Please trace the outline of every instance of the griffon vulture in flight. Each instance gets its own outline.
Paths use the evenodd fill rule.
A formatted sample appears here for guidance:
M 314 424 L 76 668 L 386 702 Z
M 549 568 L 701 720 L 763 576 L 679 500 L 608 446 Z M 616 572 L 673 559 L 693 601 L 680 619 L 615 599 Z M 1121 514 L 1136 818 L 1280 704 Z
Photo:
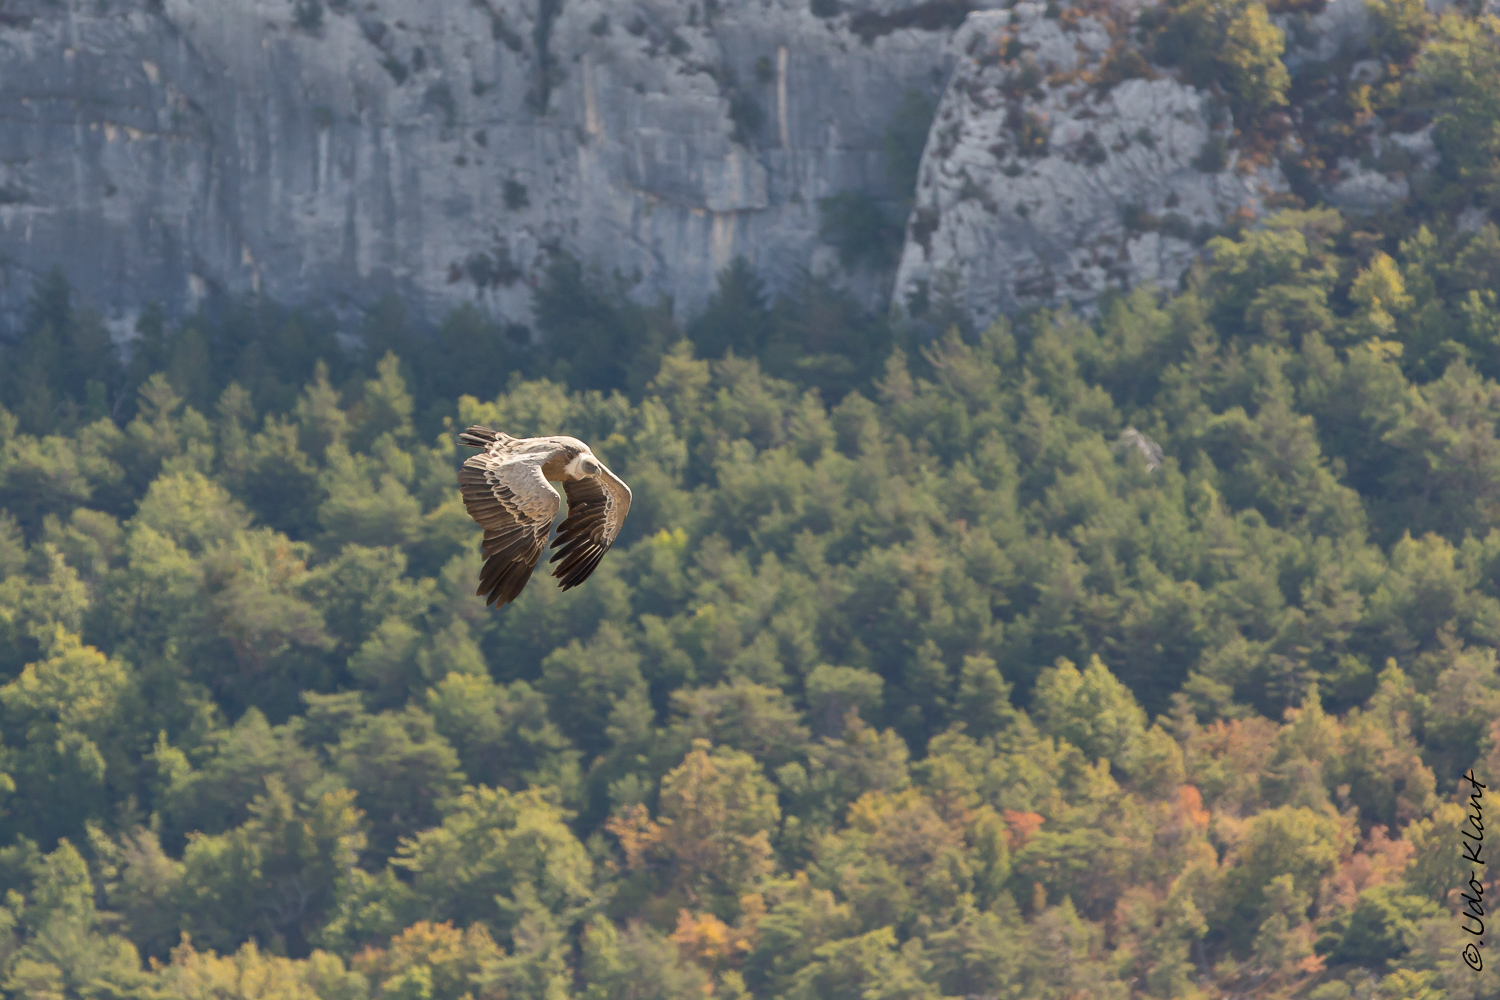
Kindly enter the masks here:
M 538 563 L 560 506 L 560 496 L 549 482 L 561 482 L 568 499 L 568 515 L 558 528 L 551 563 L 562 562 L 553 573 L 564 591 L 585 581 L 617 538 L 631 503 L 631 489 L 596 458 L 585 443 L 569 436 L 515 438 L 482 426 L 471 426 L 459 435 L 460 444 L 482 450 L 465 461 L 457 476 L 463 499 L 470 516 L 483 527 L 483 563 L 477 592 L 491 605 L 502 606 L 517 598 Z

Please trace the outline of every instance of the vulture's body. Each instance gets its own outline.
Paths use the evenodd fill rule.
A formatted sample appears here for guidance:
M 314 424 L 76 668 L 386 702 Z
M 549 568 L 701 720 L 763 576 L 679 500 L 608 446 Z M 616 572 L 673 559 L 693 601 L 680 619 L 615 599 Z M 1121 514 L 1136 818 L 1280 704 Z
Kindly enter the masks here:
M 484 528 L 482 551 L 484 559 L 477 593 L 498 607 L 517 598 L 540 559 L 562 500 L 550 483 L 561 482 L 568 499 L 568 516 L 559 527 L 551 561 L 559 564 L 553 575 L 565 591 L 585 581 L 618 535 L 631 503 L 631 489 L 596 458 L 586 444 L 576 438 L 560 436 L 519 439 L 476 425 L 460 433 L 459 442 L 482 450 L 465 461 L 458 474 L 461 493 L 470 516 Z

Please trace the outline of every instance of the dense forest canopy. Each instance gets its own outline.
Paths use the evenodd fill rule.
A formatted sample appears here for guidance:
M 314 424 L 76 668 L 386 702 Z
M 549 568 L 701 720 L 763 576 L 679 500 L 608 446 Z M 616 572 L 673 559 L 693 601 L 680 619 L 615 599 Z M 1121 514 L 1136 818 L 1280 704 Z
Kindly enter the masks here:
M 393 300 L 373 311 L 352 348 L 328 317 L 256 301 L 225 304 L 178 323 L 148 313 L 126 358 L 57 274 L 39 283 L 22 334 L 0 354 L 0 989 L 13 997 L 623 998 L 1307 997 L 1480 998 L 1495 988 L 1459 962 L 1460 774 L 1500 777 L 1500 302 L 1500 229 L 1481 211 L 1496 198 L 1496 20 L 1384 0 L 1375 9 L 1406 74 L 1393 97 L 1435 121 L 1444 159 L 1405 211 L 1373 219 L 1304 206 L 1216 237 L 1181 289 L 1115 294 L 1091 318 L 1048 310 L 970 331 L 936 301 L 919 317 L 871 318 L 828 281 L 812 278 L 772 300 L 743 263 L 728 269 L 706 312 L 682 327 L 563 258 L 538 296 L 539 338 L 462 309 L 431 334 L 414 329 Z M 474 597 L 477 537 L 454 488 L 458 427 L 582 436 L 636 490 L 621 542 L 584 588 L 562 594 L 541 577 L 499 614 Z M 1156 469 L 1125 429 L 1161 445 Z M 1184 32 L 1213 10 L 1188 0 Z

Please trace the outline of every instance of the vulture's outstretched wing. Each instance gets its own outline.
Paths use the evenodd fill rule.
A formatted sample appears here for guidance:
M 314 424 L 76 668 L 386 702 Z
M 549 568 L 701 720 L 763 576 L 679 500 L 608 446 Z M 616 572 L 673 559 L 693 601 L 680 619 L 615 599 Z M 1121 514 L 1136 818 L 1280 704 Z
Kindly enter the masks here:
M 600 463 L 600 475 L 563 483 L 568 500 L 568 516 L 561 524 L 553 544 L 552 563 L 562 562 L 553 573 L 563 591 L 577 586 L 588 578 L 619 534 L 631 502 L 631 491 L 626 484 Z
M 560 497 L 543 476 L 541 455 L 503 456 L 492 450 L 468 458 L 458 473 L 462 497 L 470 516 L 484 528 L 482 551 L 484 558 L 477 595 L 485 596 L 488 604 L 499 606 L 514 600 L 525 586 L 539 560 L 560 505 Z

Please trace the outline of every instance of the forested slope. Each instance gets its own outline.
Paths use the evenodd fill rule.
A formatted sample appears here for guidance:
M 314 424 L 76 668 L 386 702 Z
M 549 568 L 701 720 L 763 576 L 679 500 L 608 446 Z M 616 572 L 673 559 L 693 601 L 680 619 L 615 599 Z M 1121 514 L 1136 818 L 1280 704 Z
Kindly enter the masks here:
M 409 330 L 390 303 L 346 351 L 331 320 L 250 301 L 174 324 L 148 315 L 128 362 L 58 278 L 38 286 L 24 337 L 0 353 L 0 991 L 15 997 L 627 998 L 1254 997 L 1493 997 L 1494 973 L 1462 964 L 1459 775 L 1500 776 L 1500 383 L 1500 229 L 1454 222 L 1458 203 L 1420 218 L 1375 220 L 1292 210 L 1215 241 L 1181 290 L 1114 296 L 1093 319 L 1042 311 L 980 331 L 871 319 L 817 280 L 770 304 L 745 268 L 730 269 L 705 315 L 682 330 L 560 261 L 540 297 L 541 347 L 462 311 L 431 338 Z M 478 534 L 455 490 L 458 427 L 581 436 L 635 489 L 626 533 L 587 585 L 563 595 L 539 575 L 514 606 L 490 612 L 474 596 Z M 1480 204 L 1493 195 L 1493 162 L 1479 159 L 1442 182 Z M 1450 22 L 1473 62 L 1494 23 Z M 1159 468 L 1120 437 L 1131 426 L 1162 446 Z

